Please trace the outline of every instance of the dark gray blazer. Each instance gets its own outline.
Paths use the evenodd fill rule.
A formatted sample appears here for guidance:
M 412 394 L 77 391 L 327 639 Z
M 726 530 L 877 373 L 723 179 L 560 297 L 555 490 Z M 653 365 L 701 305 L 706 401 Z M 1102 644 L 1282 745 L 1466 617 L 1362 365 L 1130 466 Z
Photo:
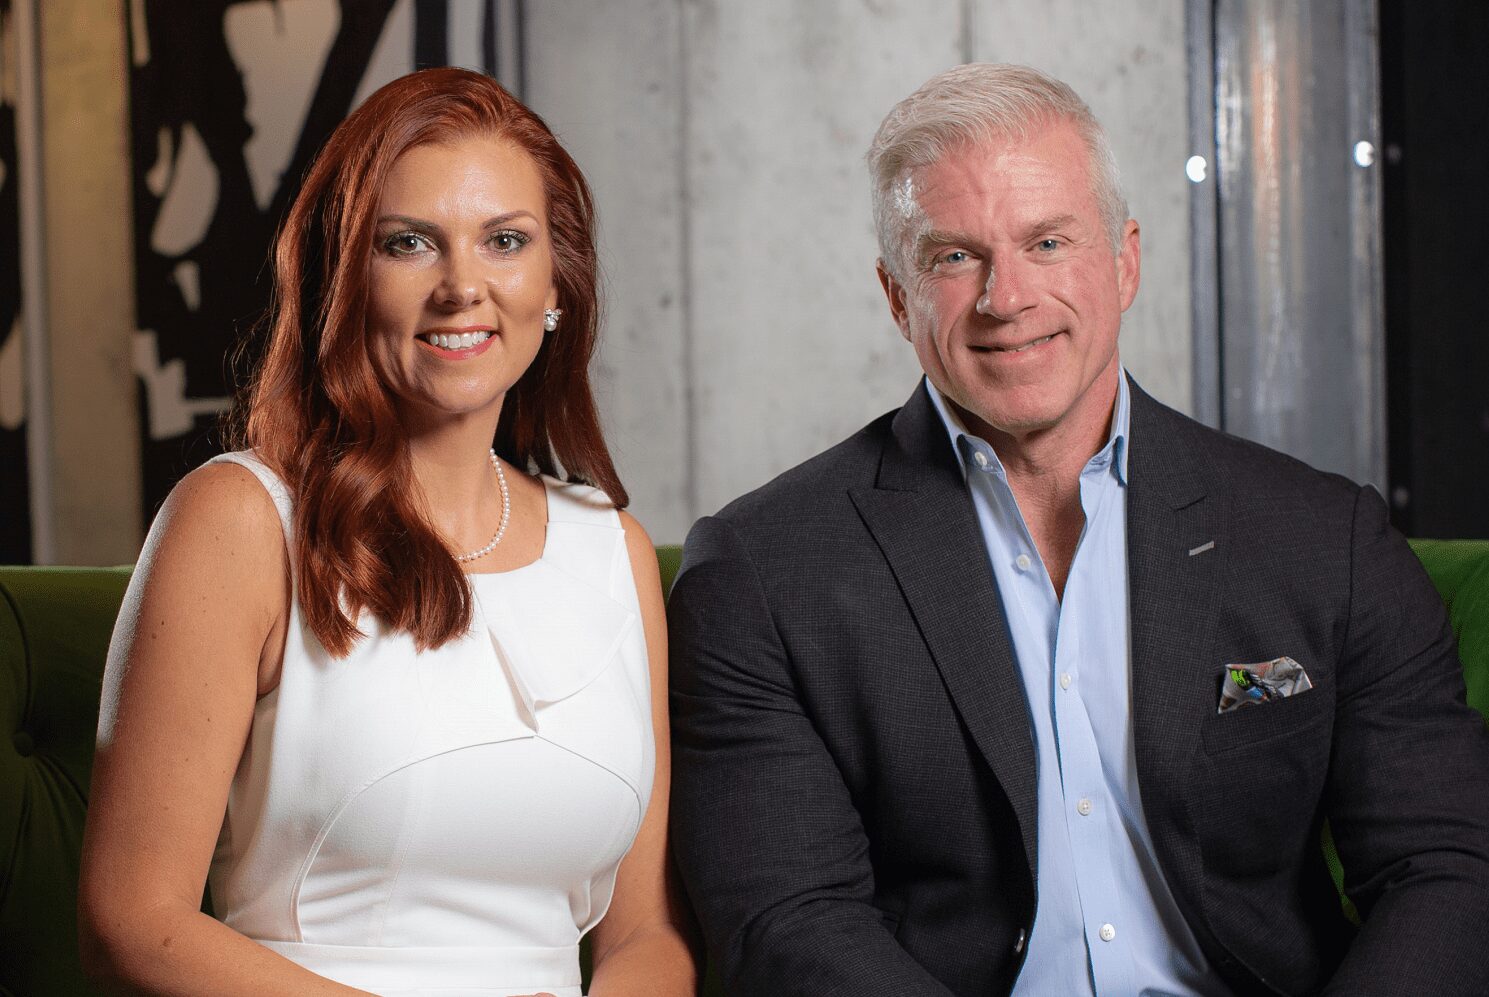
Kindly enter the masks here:
M 977 995 L 1007 993 L 1019 971 L 1035 909 L 1036 763 L 1024 694 L 973 508 L 947 437 L 922 386 L 905 407 L 694 526 L 671 600 L 674 843 L 681 871 L 731 995 Z M 1128 518 L 1133 729 L 1144 812 L 1168 886 L 1210 961 L 1239 993 L 1489 994 L 1489 735 L 1469 706 L 1442 603 L 1374 491 L 1205 427 L 1157 403 L 1132 385 Z M 1222 666 L 1283 656 L 1302 662 L 1315 688 L 1275 703 L 1217 715 Z M 1357 932 L 1343 916 L 1318 843 L 1327 816 L 1365 927 Z

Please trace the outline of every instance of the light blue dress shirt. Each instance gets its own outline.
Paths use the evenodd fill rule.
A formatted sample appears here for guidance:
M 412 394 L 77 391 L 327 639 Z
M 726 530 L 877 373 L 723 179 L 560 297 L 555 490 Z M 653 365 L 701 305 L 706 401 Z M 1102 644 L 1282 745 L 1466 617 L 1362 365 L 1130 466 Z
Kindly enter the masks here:
M 992 446 L 970 433 L 928 380 L 926 386 L 960 461 L 976 511 L 1026 695 L 1037 754 L 1037 907 L 1025 962 L 1013 992 L 1018 997 L 1089 995 L 1104 997 L 1206 997 L 1231 993 L 1206 961 L 1174 901 L 1159 868 L 1142 811 L 1131 726 L 1126 516 L 1129 388 L 1122 373 L 1108 441 L 1081 471 L 1080 495 L 1085 521 L 1061 600 L 1057 595 Z

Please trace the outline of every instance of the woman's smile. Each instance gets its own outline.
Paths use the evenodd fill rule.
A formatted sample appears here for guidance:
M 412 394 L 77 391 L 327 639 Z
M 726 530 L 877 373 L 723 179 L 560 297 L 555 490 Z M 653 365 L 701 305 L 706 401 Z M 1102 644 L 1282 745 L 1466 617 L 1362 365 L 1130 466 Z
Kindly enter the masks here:
M 419 334 L 415 337 L 430 353 L 442 359 L 456 361 L 469 359 L 479 356 L 487 350 L 496 336 L 495 330 L 485 326 L 469 326 L 462 328 L 439 327 Z

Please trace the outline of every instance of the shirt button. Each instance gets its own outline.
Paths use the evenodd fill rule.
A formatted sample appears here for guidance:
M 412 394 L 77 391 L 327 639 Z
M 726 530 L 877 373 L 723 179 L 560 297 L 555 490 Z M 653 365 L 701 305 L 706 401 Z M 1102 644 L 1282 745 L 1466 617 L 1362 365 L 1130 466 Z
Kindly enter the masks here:
M 985 454 L 980 451 L 975 451 L 973 459 L 979 468 L 986 468 L 988 464 L 988 460 Z
M 1064 690 L 1068 690 L 1072 683 L 1072 676 L 1068 673 L 1062 673 L 1059 677 L 1059 685 Z
M 1082 816 L 1089 816 L 1093 809 L 1093 805 L 1090 799 L 1086 798 L 1081 798 L 1076 805 L 1077 812 Z
M 1028 571 L 1032 563 L 1030 557 L 1026 554 L 1020 554 L 1016 559 L 1016 564 L 1019 570 L 1024 571 Z
M 1104 923 L 1099 930 L 1099 936 L 1103 942 L 1110 942 L 1116 937 L 1116 931 L 1114 927 L 1111 923 Z

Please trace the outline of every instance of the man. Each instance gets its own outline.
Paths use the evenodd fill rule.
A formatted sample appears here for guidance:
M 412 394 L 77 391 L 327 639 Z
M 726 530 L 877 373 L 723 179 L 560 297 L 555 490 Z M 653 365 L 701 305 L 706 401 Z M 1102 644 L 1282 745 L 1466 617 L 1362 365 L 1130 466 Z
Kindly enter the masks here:
M 1140 247 L 1100 125 L 1066 85 L 1023 67 L 969 65 L 936 77 L 890 112 L 870 149 L 882 283 L 894 319 L 926 373 L 906 406 L 694 527 L 670 605 L 674 654 L 674 828 L 678 860 L 729 992 L 742 995 L 1405 994 L 1489 994 L 1489 744 L 1482 720 L 1465 705 L 1461 672 L 1439 599 L 1373 491 L 1204 427 L 1155 402 L 1123 373 L 1116 346 L 1120 317 L 1139 289 Z M 1363 926 L 1345 920 L 1319 843 L 1327 819 Z

